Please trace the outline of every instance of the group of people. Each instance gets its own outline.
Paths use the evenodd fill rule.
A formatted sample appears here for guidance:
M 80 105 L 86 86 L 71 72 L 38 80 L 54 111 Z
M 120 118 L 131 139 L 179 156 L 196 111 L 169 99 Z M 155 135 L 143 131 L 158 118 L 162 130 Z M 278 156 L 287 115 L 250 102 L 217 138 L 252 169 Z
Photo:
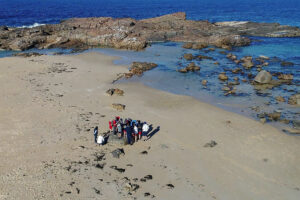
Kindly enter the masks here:
M 109 122 L 109 127 L 110 133 L 116 135 L 120 138 L 123 138 L 128 142 L 126 143 L 132 145 L 133 143 L 143 139 L 146 140 L 147 138 L 148 132 L 150 127 L 149 126 L 146 122 L 142 122 L 139 120 L 133 120 L 129 118 L 123 120 L 123 119 L 119 117 L 114 117 L 116 118 L 110 121 Z M 105 136 L 98 135 L 98 127 L 95 127 L 94 131 L 95 143 L 102 144 L 105 142 Z

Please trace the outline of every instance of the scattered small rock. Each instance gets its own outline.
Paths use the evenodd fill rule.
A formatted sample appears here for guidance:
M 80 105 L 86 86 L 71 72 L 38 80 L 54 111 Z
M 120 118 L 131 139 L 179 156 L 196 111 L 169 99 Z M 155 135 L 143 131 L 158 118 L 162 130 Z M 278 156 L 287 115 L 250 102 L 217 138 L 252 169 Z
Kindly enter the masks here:
M 122 148 L 118 148 L 114 150 L 110 153 L 112 154 L 114 158 L 119 158 L 121 155 L 125 155 L 124 149 Z
M 175 186 L 172 184 L 168 184 L 166 185 L 169 189 L 173 189 Z
M 124 91 L 120 89 L 116 88 L 117 89 L 112 88 L 108 90 L 107 89 L 106 93 L 111 96 L 115 95 L 122 96 L 124 95 Z
M 204 147 L 211 147 L 211 148 L 217 145 L 217 141 L 216 143 L 213 139 L 211 142 L 205 144 Z
M 113 108 L 119 111 L 124 111 L 126 106 L 122 104 L 117 103 L 113 103 L 112 106 Z
M 143 151 L 140 153 L 145 155 L 149 153 L 146 151 Z

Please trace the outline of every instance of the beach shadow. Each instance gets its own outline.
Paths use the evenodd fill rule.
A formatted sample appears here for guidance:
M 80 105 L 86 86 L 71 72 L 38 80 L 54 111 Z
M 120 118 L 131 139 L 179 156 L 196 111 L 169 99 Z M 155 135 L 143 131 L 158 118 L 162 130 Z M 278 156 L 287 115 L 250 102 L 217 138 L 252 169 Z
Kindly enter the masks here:
M 151 124 L 148 132 L 147 139 L 147 140 L 151 139 L 156 133 L 160 131 L 160 126 L 156 126 L 158 127 L 153 130 L 153 126 Z

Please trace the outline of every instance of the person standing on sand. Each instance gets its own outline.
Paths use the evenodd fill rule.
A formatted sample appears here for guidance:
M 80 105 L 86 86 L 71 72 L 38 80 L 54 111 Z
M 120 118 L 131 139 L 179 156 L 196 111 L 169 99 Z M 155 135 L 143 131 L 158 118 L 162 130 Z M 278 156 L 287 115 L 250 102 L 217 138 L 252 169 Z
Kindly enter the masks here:
M 135 123 L 133 128 L 134 136 L 134 141 L 137 142 L 138 140 L 138 128 L 136 124 Z
M 141 140 L 142 134 L 142 124 L 140 120 L 138 120 L 138 126 L 137 124 L 138 130 L 138 140 Z
M 112 121 L 109 121 L 109 127 L 111 133 L 112 131 Z
M 127 122 L 127 124 L 125 130 L 127 138 L 127 144 L 133 145 L 132 144 L 132 127 L 130 126 L 130 122 Z
M 146 138 L 149 130 L 149 126 L 145 121 L 142 128 L 143 130 L 142 137 L 144 137 L 145 136 Z M 145 138 L 144 141 L 146 140 Z
M 94 129 L 94 139 L 95 143 L 97 143 L 98 131 L 98 127 L 97 125 Z

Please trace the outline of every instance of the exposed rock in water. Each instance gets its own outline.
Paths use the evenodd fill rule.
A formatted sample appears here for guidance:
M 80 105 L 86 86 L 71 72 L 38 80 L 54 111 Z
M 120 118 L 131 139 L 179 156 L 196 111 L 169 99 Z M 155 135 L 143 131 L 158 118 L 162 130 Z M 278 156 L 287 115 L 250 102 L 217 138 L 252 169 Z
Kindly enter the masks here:
M 191 54 L 184 54 L 184 56 L 183 57 L 187 60 L 192 60 L 193 59 L 193 55 Z
M 129 73 L 125 73 L 124 72 L 123 77 L 128 78 L 130 78 L 134 76 L 134 75 L 141 76 L 142 76 L 145 71 L 148 71 L 158 66 L 158 65 L 154 63 L 140 62 L 133 62 L 129 70 Z
M 115 95 L 122 96 L 124 95 L 124 91 L 120 89 L 116 88 L 117 89 L 112 88 L 108 90 L 107 89 L 106 93 L 111 96 Z
M 202 80 L 202 85 L 205 86 L 207 85 L 208 81 L 206 80 Z
M 29 52 L 27 53 L 17 53 L 13 54 L 13 56 L 22 57 L 33 57 L 40 56 L 44 55 L 36 52 Z
M 300 120 L 293 120 L 292 124 L 293 122 L 293 126 L 295 129 L 299 129 L 300 131 Z
M 281 64 L 281 66 L 294 66 L 294 63 L 285 61 L 283 61 L 279 64 Z
M 285 80 L 293 80 L 293 75 L 291 74 L 279 74 L 278 77 L 278 79 Z
M 300 106 L 300 94 L 297 94 L 293 95 L 289 98 L 288 103 L 291 105 L 295 105 Z
M 209 47 L 208 46 L 208 44 L 204 43 L 186 43 L 181 47 L 188 49 L 192 49 L 199 50 L 205 48 Z
M 228 76 L 224 73 L 226 72 L 223 72 L 219 74 L 218 78 L 223 81 L 227 81 L 228 80 Z
M 236 46 L 244 46 L 250 44 L 250 39 L 243 36 L 245 35 L 254 36 L 279 37 L 293 37 L 300 36 L 300 30 L 298 27 L 282 26 L 276 23 L 262 23 L 248 22 L 242 23 L 230 22 L 216 23 L 214 24 L 207 21 L 195 21 L 186 19 L 186 14 L 181 12 L 148 19 L 138 20 L 127 18 L 121 18 L 117 19 L 109 17 L 87 18 L 74 18 L 63 21 L 59 24 L 46 25 L 30 28 L 14 28 L 0 27 L 0 49 L 11 50 L 24 50 L 34 48 L 68 48 L 85 49 L 91 47 L 108 47 L 121 49 L 142 50 L 151 42 L 163 42 L 167 41 L 182 42 L 192 42 L 192 45 L 188 44 L 184 45 L 186 47 L 196 49 L 204 48 L 210 45 L 226 49 L 230 49 Z
M 242 66 L 246 69 L 251 69 L 254 65 L 253 61 L 251 56 L 246 56 L 242 58 L 241 61 L 243 62 Z
M 121 111 L 125 110 L 125 108 L 126 106 L 122 104 L 113 103 L 112 106 L 113 108 L 119 111 Z
M 270 113 L 266 115 L 268 116 L 270 120 L 277 121 L 280 119 L 281 115 L 281 113 L 279 112 L 272 112 L 274 113 Z
M 257 75 L 254 80 L 255 82 L 263 84 L 270 83 L 272 79 L 272 75 L 268 72 L 264 70 L 263 70 L 261 71 L 257 74 Z
M 284 97 L 280 96 L 277 96 L 275 99 L 279 102 L 285 102 L 285 101 Z
M 205 60 L 203 59 L 213 60 L 213 58 L 209 56 L 202 55 L 198 55 L 197 58 L 199 60 Z
M 200 69 L 200 67 L 195 65 L 195 63 L 193 62 L 191 63 L 186 67 L 182 69 L 177 70 L 178 72 L 182 73 L 193 72 L 201 70 Z

